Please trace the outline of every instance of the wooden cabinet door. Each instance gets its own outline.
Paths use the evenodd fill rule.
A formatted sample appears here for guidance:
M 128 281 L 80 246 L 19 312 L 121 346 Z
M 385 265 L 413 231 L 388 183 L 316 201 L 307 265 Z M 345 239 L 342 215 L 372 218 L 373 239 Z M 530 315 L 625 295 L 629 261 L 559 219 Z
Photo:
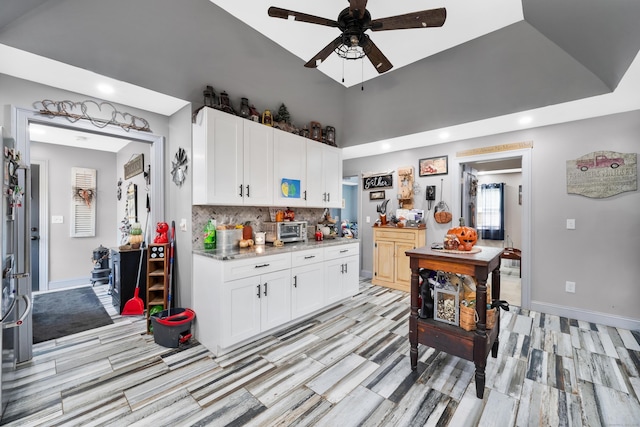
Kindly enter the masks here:
M 414 249 L 415 245 L 411 243 L 402 243 L 400 242 L 395 244 L 395 252 L 396 264 L 395 279 L 396 283 L 405 285 L 409 288 L 411 279 L 410 261 L 409 257 L 405 255 L 405 252 Z
M 222 323 L 218 327 L 222 327 L 220 343 L 220 347 L 225 348 L 244 340 L 252 337 L 260 333 L 261 329 L 261 300 L 262 295 L 258 296 L 262 291 L 262 287 L 260 281 L 260 277 L 256 276 L 222 283 L 220 306 Z M 217 327 L 212 324 L 211 327 Z
M 246 120 L 244 122 L 244 143 L 243 200 L 245 205 L 258 206 L 271 206 L 273 202 L 273 128 L 257 123 Z
M 375 243 L 374 254 L 374 279 L 389 282 L 394 282 L 395 270 L 395 243 L 390 241 L 378 241 Z
M 291 315 L 292 311 L 291 306 L 291 275 L 289 269 L 261 275 L 260 280 L 262 285 L 261 308 L 261 329 L 264 331 L 278 326 L 291 320 Z
M 325 305 L 324 288 L 325 279 L 324 278 L 324 263 L 317 263 L 299 267 L 296 267 L 291 270 L 292 278 L 291 299 L 292 297 L 292 317 L 296 318 L 320 309 Z

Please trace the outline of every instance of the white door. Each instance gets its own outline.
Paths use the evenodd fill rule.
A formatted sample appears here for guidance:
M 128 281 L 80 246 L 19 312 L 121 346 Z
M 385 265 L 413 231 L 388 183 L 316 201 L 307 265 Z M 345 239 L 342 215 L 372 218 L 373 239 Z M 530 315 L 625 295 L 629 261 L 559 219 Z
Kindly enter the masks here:
M 262 289 L 261 308 L 261 327 L 263 331 L 276 327 L 291 320 L 291 274 L 289 269 L 281 271 L 265 274 L 261 276 Z
M 310 313 L 323 307 L 324 305 L 324 263 L 314 264 L 303 266 L 292 269 L 292 316 L 295 318 Z
M 273 128 L 257 123 L 246 120 L 244 120 L 244 181 L 243 196 L 245 205 L 258 206 L 269 206 L 273 204 L 273 193 L 272 189 L 273 177 Z
M 221 297 L 221 314 L 220 319 L 228 319 L 222 326 L 222 332 L 220 342 L 220 347 L 224 348 L 259 334 L 261 330 L 261 296 L 262 288 L 259 276 L 257 276 L 223 283 Z

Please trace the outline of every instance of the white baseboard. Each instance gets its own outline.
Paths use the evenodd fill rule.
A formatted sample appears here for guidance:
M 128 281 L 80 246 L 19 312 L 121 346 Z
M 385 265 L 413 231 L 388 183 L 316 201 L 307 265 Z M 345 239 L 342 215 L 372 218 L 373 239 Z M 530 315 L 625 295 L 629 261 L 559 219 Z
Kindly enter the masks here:
M 82 277 L 73 279 L 69 279 L 57 281 L 50 281 L 48 284 L 48 290 L 53 290 L 81 286 L 91 284 L 91 277 L 87 276 L 88 277 Z
M 531 301 L 531 310 L 542 313 L 546 313 L 583 321 L 630 330 L 640 330 L 640 319 L 636 319 L 613 315 L 611 314 L 581 309 L 536 301 Z

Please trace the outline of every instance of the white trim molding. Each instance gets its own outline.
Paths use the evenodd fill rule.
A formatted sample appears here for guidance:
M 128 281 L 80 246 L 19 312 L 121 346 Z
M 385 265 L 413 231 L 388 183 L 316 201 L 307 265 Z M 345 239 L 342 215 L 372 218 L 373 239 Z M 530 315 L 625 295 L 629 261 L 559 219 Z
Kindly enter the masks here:
M 611 314 L 565 306 L 533 300 L 531 303 L 531 310 L 542 313 L 555 315 L 577 320 L 619 328 L 631 330 L 640 330 L 640 320 Z

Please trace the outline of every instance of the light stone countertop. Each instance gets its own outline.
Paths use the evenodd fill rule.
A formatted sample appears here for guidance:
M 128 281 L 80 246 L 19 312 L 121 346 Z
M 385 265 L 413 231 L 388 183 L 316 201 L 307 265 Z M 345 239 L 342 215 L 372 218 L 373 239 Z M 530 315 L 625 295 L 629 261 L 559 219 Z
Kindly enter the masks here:
M 216 249 L 212 250 L 194 249 L 193 254 L 205 256 L 218 260 L 231 260 L 244 259 L 259 256 L 287 253 L 295 251 L 319 248 L 354 243 L 359 243 L 360 240 L 355 238 L 335 238 L 333 239 L 326 239 L 322 241 L 309 240 L 305 242 L 296 242 L 286 243 L 281 247 L 274 247 L 272 243 L 268 243 L 264 245 L 255 245 L 250 248 L 237 248 L 230 250 L 224 250 Z

